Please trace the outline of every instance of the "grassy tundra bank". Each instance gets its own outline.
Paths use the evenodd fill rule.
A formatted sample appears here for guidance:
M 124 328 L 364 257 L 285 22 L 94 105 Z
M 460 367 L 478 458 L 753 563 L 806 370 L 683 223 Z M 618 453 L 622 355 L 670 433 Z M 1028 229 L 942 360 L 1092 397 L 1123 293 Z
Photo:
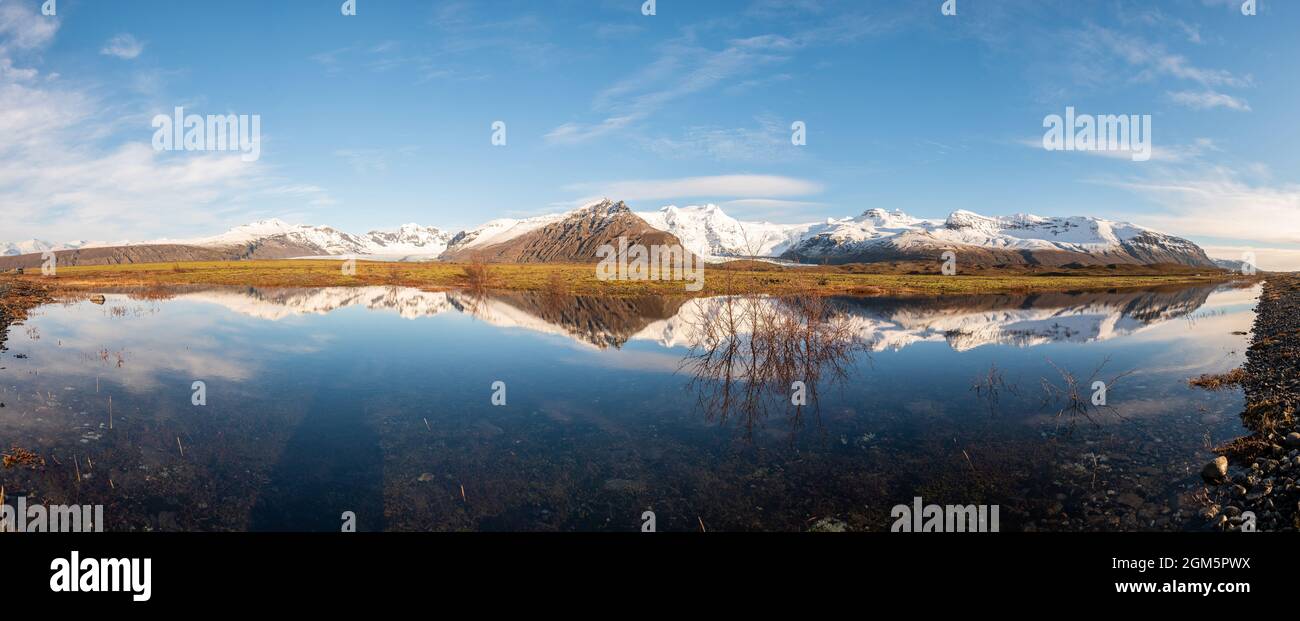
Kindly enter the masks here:
M 43 284 L 24 281 L 11 278 L 7 279 L 0 277 L 0 351 L 4 351 L 4 345 L 10 324 L 19 323 L 26 319 L 28 311 L 38 306 L 52 301 L 52 293 L 51 288 Z
M 206 262 L 60 267 L 56 276 L 27 275 L 0 275 L 0 280 L 38 283 L 65 290 L 83 290 L 109 286 L 218 285 L 273 287 L 308 287 L 393 285 L 435 290 L 470 287 L 580 294 L 637 295 L 688 295 L 682 281 L 604 281 L 597 279 L 594 264 L 534 264 L 388 263 L 357 261 L 355 275 L 345 275 L 338 260 L 281 260 L 277 261 Z M 1219 282 L 1234 278 L 1230 272 L 1184 268 L 1092 268 L 1084 270 L 1042 271 L 1027 270 L 1007 271 L 984 270 L 953 276 L 921 272 L 933 266 L 897 265 L 785 267 L 753 261 L 706 269 L 703 289 L 695 295 L 746 294 L 785 294 L 930 296 L 959 294 L 1122 289 Z

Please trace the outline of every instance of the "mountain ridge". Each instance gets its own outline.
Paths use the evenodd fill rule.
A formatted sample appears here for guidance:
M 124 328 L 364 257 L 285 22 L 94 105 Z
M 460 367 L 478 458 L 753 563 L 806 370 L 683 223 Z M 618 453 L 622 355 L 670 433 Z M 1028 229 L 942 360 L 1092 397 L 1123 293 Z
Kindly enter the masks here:
M 644 244 L 679 244 L 707 262 L 757 258 L 794 262 L 840 264 L 908 260 L 940 260 L 944 252 L 953 251 L 966 265 L 1046 265 L 1171 264 L 1217 267 L 1194 242 L 1128 223 L 1084 216 L 1045 217 L 1028 214 L 989 216 L 958 209 L 943 220 L 915 218 L 899 210 L 868 209 L 859 216 L 798 224 L 740 221 L 713 204 L 682 207 L 670 205 L 655 211 L 634 211 L 623 202 L 604 199 L 571 211 L 522 219 L 501 218 L 458 232 L 408 222 L 394 230 L 374 230 L 358 235 L 331 227 L 293 224 L 274 218 L 248 223 L 210 237 L 110 243 L 78 241 L 55 245 L 39 240 L 1 244 L 0 266 L 33 266 L 32 257 L 49 250 L 59 253 L 61 265 L 133 262 L 145 259 L 186 260 L 191 256 L 218 257 L 222 260 L 350 257 L 406 261 L 460 260 L 487 256 L 492 260 L 529 262 L 591 260 L 593 248 L 612 241 L 600 219 L 615 217 L 621 235 L 634 237 Z M 600 216 L 584 225 L 569 221 L 593 210 L 603 210 Z M 179 258 L 169 259 L 166 252 L 141 252 L 142 247 L 169 247 Z

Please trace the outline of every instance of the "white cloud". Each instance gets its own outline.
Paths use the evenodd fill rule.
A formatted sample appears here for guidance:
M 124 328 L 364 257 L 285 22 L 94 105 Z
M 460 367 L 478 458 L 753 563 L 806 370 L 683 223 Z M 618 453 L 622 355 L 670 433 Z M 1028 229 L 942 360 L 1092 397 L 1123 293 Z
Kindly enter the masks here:
M 1251 111 L 1251 107 L 1245 100 L 1212 90 L 1203 91 L 1181 91 L 1167 93 L 1175 103 L 1195 109 L 1202 109 L 1225 108 L 1240 111 Z
M 154 130 L 148 123 L 154 111 L 118 108 L 99 94 L 105 91 L 95 86 L 73 87 L 55 79 L 40 79 L 33 68 L 18 75 L 0 70 L 0 189 L 5 236 L 15 239 L 34 237 L 56 239 L 131 239 L 172 234 L 178 225 L 201 229 L 223 224 L 232 212 L 247 212 L 246 200 L 260 196 L 284 205 L 322 204 L 329 196 L 321 191 L 274 192 L 274 185 L 284 183 L 269 176 L 265 163 L 240 161 L 240 153 L 156 152 L 150 144 Z M 37 50 L 50 43 L 56 28 L 31 12 L 0 0 L 0 55 L 16 49 Z M 0 69 L 13 64 L 0 62 Z
M 144 43 L 139 41 L 130 34 L 119 34 L 109 40 L 99 52 L 103 55 L 112 56 L 123 59 L 133 59 L 138 57 L 143 51 L 144 47 Z
M 1151 147 L 1151 153 L 1150 162 L 1175 163 L 1192 161 L 1210 152 L 1219 150 L 1212 140 L 1205 138 L 1201 138 L 1189 144 L 1155 145 Z M 1045 153 L 1054 157 L 1071 153 L 1118 160 L 1126 162 L 1132 162 L 1133 150 L 1093 150 L 1049 151 L 1044 148 L 1042 137 L 1020 139 L 1017 143 L 1036 150 L 1041 150 Z
M 43 16 L 36 12 L 29 3 L 0 2 L 0 56 L 12 50 L 30 50 L 45 47 L 54 37 L 60 25 L 58 18 Z
M 1283 245 L 1300 244 L 1300 184 L 1281 184 L 1251 183 L 1238 171 L 1225 167 L 1206 167 L 1196 166 L 1183 169 L 1157 171 L 1144 178 L 1115 182 L 1109 184 L 1131 190 L 1162 207 L 1164 211 L 1143 216 L 1143 222 L 1156 228 L 1185 235 L 1235 240 L 1257 244 L 1263 243 Z
M 570 190 L 588 193 L 592 197 L 608 197 L 619 200 L 657 200 L 691 198 L 713 198 L 758 197 L 763 198 L 805 196 L 820 193 L 823 189 L 819 183 L 789 177 L 765 175 L 725 175 L 655 180 L 630 180 L 605 183 L 587 183 L 568 186 Z
M 1211 258 L 1242 261 L 1246 252 L 1255 254 L 1256 267 L 1262 270 L 1271 271 L 1300 271 L 1300 249 L 1288 248 L 1272 248 L 1247 245 L 1240 246 L 1204 245 L 1203 248 Z

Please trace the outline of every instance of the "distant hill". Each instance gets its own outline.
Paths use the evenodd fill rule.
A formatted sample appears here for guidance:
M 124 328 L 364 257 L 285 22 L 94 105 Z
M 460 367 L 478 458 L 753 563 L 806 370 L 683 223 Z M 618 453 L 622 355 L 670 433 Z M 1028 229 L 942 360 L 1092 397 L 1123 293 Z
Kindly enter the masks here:
M 55 251 L 56 266 L 116 265 L 121 264 L 180 262 L 184 261 L 216 261 L 237 260 L 239 257 L 229 252 L 213 249 L 179 245 L 143 245 Z M 17 268 L 38 269 L 44 264 L 43 254 L 27 254 L 25 255 L 0 257 L 0 270 L 12 270 Z
M 648 247 L 658 245 L 682 246 L 681 241 L 673 235 L 654 228 L 634 213 L 625 203 L 607 200 L 570 213 L 565 217 L 507 240 L 480 248 L 472 248 L 444 254 L 444 260 L 467 260 L 475 258 L 491 262 L 531 263 L 548 262 L 568 262 L 579 263 L 599 261 L 598 249 L 604 245 L 618 247 L 620 237 L 626 239 L 628 245 L 640 245 Z

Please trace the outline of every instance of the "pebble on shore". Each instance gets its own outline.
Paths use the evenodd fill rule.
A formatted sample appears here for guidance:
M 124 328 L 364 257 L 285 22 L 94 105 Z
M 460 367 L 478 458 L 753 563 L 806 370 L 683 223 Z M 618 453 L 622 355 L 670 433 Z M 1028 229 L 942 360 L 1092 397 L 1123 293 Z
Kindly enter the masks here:
M 1214 460 L 1207 464 L 1202 471 L 1202 477 L 1207 481 L 1213 483 L 1219 483 L 1227 480 L 1228 468 L 1228 457 L 1220 456 Z
M 1247 512 L 1254 516 L 1253 526 L 1262 531 L 1300 531 L 1300 425 L 1296 412 L 1300 407 L 1300 376 L 1295 361 L 1300 355 L 1300 275 L 1274 274 L 1267 278 L 1258 305 L 1242 385 L 1247 399 L 1243 420 L 1256 434 L 1234 442 L 1238 451 L 1228 453 L 1241 471 L 1232 477 L 1228 477 L 1228 459 L 1221 455 L 1202 469 L 1202 477 L 1209 484 L 1213 506 L 1223 505 L 1220 512 L 1206 510 L 1204 514 L 1217 529 L 1240 530 Z

